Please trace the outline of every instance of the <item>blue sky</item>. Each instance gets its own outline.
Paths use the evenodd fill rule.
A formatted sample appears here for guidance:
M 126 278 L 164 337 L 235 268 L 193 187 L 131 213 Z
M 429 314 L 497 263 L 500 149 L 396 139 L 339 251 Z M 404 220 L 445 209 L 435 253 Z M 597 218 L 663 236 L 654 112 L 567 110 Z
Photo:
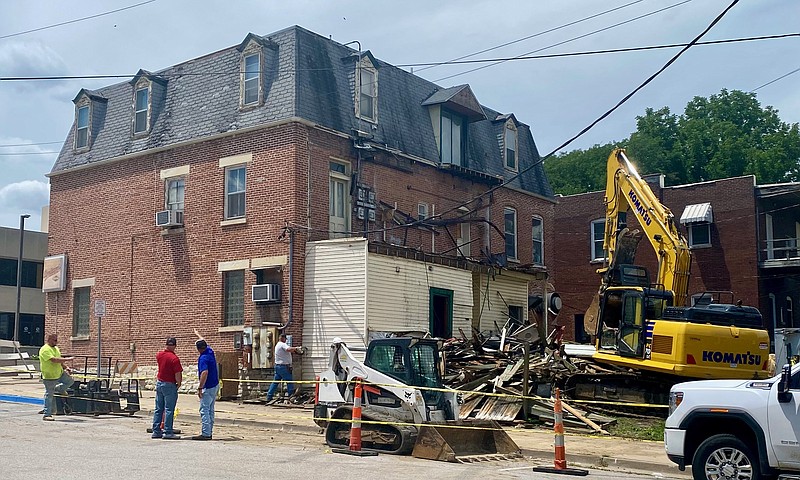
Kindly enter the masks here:
M 511 57 L 539 50 L 538 55 L 688 42 L 730 4 L 730 0 L 619 0 L 608 2 L 581 0 L 427 2 L 267 1 L 160 0 L 109 15 L 21 35 L 9 35 L 133 5 L 145 0 L 85 0 L 78 4 L 54 0 L 24 1 L 0 1 L 0 46 L 0 76 L 134 74 L 141 68 L 153 71 L 236 44 L 250 32 L 264 35 L 296 24 L 342 43 L 357 40 L 377 57 L 394 65 L 448 60 L 553 29 L 617 7 L 624 8 L 472 57 L 477 58 Z M 548 153 L 599 116 L 666 62 L 677 49 L 599 55 L 511 61 L 461 75 L 477 65 L 451 65 L 427 69 L 415 68 L 416 73 L 445 87 L 469 82 L 480 102 L 503 113 L 515 113 L 519 120 L 530 125 L 541 154 Z M 81 88 L 98 88 L 115 80 L 0 82 L 0 226 L 18 227 L 20 214 L 31 214 L 26 227 L 39 230 L 41 209 L 50 199 L 47 177 L 59 149 L 74 119 L 73 98 Z M 627 137 L 635 128 L 635 118 L 647 108 L 668 106 L 678 114 L 692 97 L 716 94 L 723 88 L 749 91 L 800 67 L 800 38 L 693 47 L 668 70 L 605 121 L 566 149 L 581 148 Z M 800 3 L 795 0 L 742 0 L 703 39 L 714 40 L 799 32 Z M 757 91 L 759 102 L 777 108 L 784 122 L 800 122 L 800 76 L 798 72 Z

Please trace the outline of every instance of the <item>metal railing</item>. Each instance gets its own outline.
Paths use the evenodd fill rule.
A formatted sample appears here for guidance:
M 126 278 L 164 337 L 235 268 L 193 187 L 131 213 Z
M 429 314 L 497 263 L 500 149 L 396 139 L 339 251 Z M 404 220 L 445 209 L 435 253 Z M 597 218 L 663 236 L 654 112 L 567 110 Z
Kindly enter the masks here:
M 786 238 L 782 239 L 763 240 L 767 247 L 762 250 L 763 254 L 762 260 L 783 260 L 796 259 L 800 258 L 800 250 L 798 247 L 798 238 Z

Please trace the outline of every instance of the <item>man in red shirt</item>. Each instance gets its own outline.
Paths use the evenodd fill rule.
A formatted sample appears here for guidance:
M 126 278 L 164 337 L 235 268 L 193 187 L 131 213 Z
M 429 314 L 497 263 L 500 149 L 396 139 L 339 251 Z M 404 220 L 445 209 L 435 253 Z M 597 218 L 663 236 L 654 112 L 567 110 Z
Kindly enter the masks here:
M 178 390 L 182 381 L 182 366 L 178 357 L 175 353 L 176 343 L 176 337 L 169 337 L 166 341 L 165 349 L 156 355 L 158 366 L 156 389 L 156 400 L 152 431 L 152 438 L 178 439 L 181 438 L 173 433 L 173 423 L 175 408 L 177 402 Z M 161 426 L 162 416 L 164 428 L 162 432 Z

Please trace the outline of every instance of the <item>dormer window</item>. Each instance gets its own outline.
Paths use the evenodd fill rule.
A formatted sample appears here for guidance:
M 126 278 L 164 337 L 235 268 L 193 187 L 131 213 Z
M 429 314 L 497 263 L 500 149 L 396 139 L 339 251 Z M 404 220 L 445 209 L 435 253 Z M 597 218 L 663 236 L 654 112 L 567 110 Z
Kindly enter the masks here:
M 444 109 L 441 109 L 441 143 L 440 154 L 441 162 L 463 166 L 464 152 L 464 148 L 466 136 L 466 121 L 462 116 Z
M 76 132 L 75 149 L 82 149 L 88 147 L 89 143 L 89 129 L 90 107 L 86 105 L 77 108 L 76 119 Z
M 518 155 L 517 157 L 518 136 L 517 129 L 513 122 L 509 121 L 506 125 L 504 130 L 505 164 L 505 168 L 514 171 L 518 171 Z
M 259 53 L 252 53 L 254 54 L 245 55 L 243 59 L 244 68 L 242 88 L 242 106 L 256 105 L 259 103 L 260 83 L 261 62 Z
M 149 87 L 143 87 L 145 88 L 140 88 L 135 91 L 135 102 L 134 135 L 142 134 L 147 132 L 149 128 L 148 122 L 149 112 Z
M 371 67 L 371 63 L 362 61 L 358 68 L 359 72 L 358 77 L 358 90 L 357 115 L 362 119 L 373 122 L 377 122 L 377 71 Z

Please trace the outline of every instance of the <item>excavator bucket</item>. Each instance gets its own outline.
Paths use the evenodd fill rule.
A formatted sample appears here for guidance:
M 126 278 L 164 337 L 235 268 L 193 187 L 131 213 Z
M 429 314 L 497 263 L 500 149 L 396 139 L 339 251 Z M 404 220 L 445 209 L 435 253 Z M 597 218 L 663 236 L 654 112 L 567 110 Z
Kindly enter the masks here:
M 473 462 L 517 458 L 521 456 L 520 449 L 496 421 L 490 420 L 463 420 L 461 421 L 449 421 L 443 424 L 430 424 L 421 426 L 418 433 L 417 440 L 412 453 L 413 457 L 441 461 L 467 463 Z
M 597 333 L 598 322 L 600 311 L 600 298 L 597 292 L 593 297 L 590 305 L 587 309 L 584 315 L 584 331 L 593 336 Z

